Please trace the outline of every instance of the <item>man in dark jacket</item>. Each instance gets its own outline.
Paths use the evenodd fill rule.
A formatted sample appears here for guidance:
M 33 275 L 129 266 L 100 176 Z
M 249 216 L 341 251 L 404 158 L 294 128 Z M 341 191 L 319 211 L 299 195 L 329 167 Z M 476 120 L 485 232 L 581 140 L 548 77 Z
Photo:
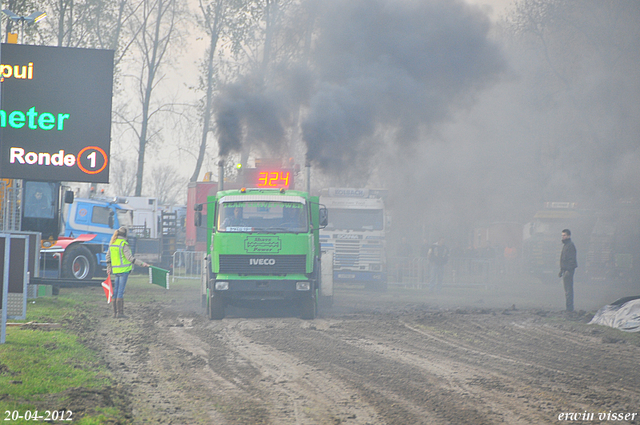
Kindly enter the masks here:
M 560 271 L 559 276 L 563 279 L 566 301 L 566 311 L 573 311 L 574 307 L 573 300 L 574 296 L 573 289 L 573 279 L 575 270 L 578 266 L 577 261 L 577 253 L 575 245 L 571 240 L 571 231 L 565 228 L 562 232 L 562 239 L 563 247 L 560 259 Z

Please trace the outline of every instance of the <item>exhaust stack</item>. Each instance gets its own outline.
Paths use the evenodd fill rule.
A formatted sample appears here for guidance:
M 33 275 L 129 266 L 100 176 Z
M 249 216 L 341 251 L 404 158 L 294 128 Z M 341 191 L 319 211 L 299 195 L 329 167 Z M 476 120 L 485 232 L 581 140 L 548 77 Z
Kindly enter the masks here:
M 310 194 L 310 161 L 307 159 L 305 163 L 306 173 L 306 192 Z
M 218 163 L 218 189 L 217 187 L 218 192 L 224 190 L 224 161 L 222 158 Z

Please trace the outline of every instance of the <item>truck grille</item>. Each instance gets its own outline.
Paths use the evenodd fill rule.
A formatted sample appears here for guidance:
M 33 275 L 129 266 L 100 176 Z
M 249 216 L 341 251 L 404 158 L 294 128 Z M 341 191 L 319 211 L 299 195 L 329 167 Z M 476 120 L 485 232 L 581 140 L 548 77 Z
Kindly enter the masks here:
M 306 273 L 306 255 L 282 255 L 278 256 L 260 255 L 219 255 L 219 262 L 220 266 L 219 273 L 235 273 L 249 275 L 271 275 L 276 274 L 280 275 L 290 273 Z
M 364 244 L 358 240 L 335 240 L 335 244 L 334 265 L 339 268 L 343 267 L 350 268 L 363 268 L 368 264 L 377 264 L 382 262 L 382 246 L 378 245 L 372 245 Z

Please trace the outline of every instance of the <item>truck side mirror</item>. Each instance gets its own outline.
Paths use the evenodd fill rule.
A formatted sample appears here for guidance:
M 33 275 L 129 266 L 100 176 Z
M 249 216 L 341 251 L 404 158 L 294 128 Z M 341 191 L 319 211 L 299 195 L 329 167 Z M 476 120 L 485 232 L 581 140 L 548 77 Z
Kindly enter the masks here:
M 325 206 L 321 206 L 319 210 L 319 224 L 320 228 L 325 228 L 328 224 L 328 211 L 326 207 Z
M 74 192 L 70 190 L 66 190 L 64 194 L 64 203 L 68 204 L 72 204 L 74 201 Z
M 109 227 L 113 229 L 114 227 L 114 215 L 115 215 L 113 210 L 112 209 L 109 213 L 108 223 Z

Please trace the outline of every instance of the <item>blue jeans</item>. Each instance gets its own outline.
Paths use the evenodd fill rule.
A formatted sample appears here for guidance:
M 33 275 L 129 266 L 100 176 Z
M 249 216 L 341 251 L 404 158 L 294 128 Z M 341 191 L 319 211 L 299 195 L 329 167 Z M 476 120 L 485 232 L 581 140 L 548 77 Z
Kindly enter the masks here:
M 563 275 L 563 283 L 565 291 L 566 305 L 566 311 L 574 311 L 574 297 L 573 282 L 575 269 L 571 269 L 565 271 Z
M 112 279 L 113 293 L 114 293 L 113 298 L 123 298 L 127 281 L 128 280 L 129 272 L 114 274 L 111 275 Z

